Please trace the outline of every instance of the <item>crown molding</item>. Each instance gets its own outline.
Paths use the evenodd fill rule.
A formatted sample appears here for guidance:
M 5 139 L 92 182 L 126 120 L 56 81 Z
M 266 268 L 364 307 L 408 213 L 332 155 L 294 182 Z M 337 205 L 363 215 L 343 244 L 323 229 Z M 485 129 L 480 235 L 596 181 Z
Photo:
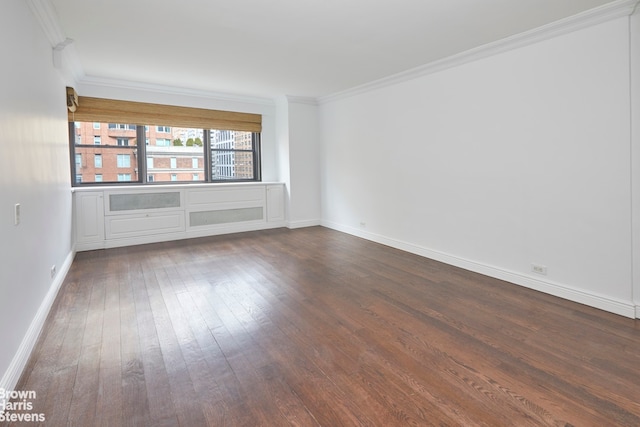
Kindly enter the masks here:
M 511 36 L 438 60 L 386 77 L 339 92 L 317 98 L 318 105 L 350 97 L 431 74 L 501 53 L 509 51 L 612 20 L 620 17 L 632 15 L 640 3 L 640 0 L 617 0 L 612 2 L 554 22 Z
M 51 0 L 26 0 L 26 2 L 46 35 L 52 47 L 58 46 L 66 41 L 66 37 L 60 27 L 55 9 L 50 1 Z
M 296 96 L 286 95 L 286 99 L 287 99 L 289 103 L 304 104 L 308 105 L 317 106 L 318 102 L 317 98 L 311 97 Z
M 48 40 L 52 48 L 52 60 L 56 68 L 61 69 L 62 67 L 61 61 L 65 61 L 64 62 L 73 79 L 77 81 L 83 77 L 84 73 L 77 52 L 72 44 L 73 40 L 67 38 L 62 30 L 54 7 L 50 0 L 25 0 L 36 20 L 39 24 Z
M 79 80 L 80 87 L 85 86 L 91 86 L 132 90 L 136 90 L 155 93 L 211 99 L 220 101 L 244 103 L 274 107 L 275 103 L 274 99 L 265 97 L 256 97 L 225 93 L 208 91 L 163 85 L 116 79 L 105 78 L 93 76 L 86 76 Z

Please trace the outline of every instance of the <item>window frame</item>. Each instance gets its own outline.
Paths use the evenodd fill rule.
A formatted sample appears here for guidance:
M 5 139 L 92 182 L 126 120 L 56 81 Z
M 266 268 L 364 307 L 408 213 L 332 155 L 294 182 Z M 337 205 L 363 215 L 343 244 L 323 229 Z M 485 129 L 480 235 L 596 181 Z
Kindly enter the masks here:
M 250 132 L 252 136 L 252 149 L 211 149 L 211 129 L 203 129 L 203 169 L 197 173 L 204 173 L 203 179 L 196 181 L 185 180 L 181 181 L 156 181 L 154 176 L 153 180 L 148 180 L 146 142 L 127 146 L 136 150 L 136 155 L 130 161 L 131 166 L 137 169 L 137 180 L 125 181 L 104 181 L 100 182 L 76 181 L 77 174 L 75 160 L 76 148 L 80 147 L 93 148 L 99 147 L 104 151 L 111 149 L 125 148 L 118 145 L 113 146 L 101 144 L 75 144 L 75 121 L 69 121 L 69 147 L 71 160 L 70 175 L 72 187 L 128 186 L 137 185 L 170 185 L 219 184 L 245 182 L 262 182 L 261 167 L 261 132 L 240 131 L 244 132 Z M 225 152 L 232 153 L 236 152 L 251 153 L 253 166 L 253 178 L 213 179 L 212 160 L 213 152 Z M 136 128 L 136 141 L 146 141 L 145 124 L 138 124 Z M 98 123 L 106 123 L 108 128 L 109 124 L 106 120 Z M 168 124 L 164 128 L 174 127 Z

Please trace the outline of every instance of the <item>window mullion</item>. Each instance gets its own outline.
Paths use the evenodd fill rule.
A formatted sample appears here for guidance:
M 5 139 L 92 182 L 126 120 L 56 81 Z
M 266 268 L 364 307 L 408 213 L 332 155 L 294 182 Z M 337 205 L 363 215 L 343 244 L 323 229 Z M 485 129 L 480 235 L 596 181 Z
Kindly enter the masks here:
M 146 152 L 146 134 L 144 125 L 137 125 L 136 130 L 138 161 L 138 165 L 139 177 L 140 183 L 147 184 L 147 175 Z
M 204 165 L 204 182 L 212 182 L 212 173 L 211 169 L 212 161 L 212 154 L 210 136 L 210 129 L 203 129 L 203 135 Z

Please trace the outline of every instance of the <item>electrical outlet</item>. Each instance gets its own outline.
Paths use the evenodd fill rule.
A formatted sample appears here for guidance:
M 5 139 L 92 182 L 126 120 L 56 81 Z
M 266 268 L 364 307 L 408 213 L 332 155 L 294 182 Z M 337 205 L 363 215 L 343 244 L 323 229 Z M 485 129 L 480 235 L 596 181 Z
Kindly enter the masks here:
M 50 270 L 51 279 L 52 278 L 54 278 L 56 274 L 56 267 L 57 266 L 53 265 Z
M 542 265 L 535 264 L 531 264 L 531 268 L 533 272 L 542 275 L 547 275 L 547 267 Z

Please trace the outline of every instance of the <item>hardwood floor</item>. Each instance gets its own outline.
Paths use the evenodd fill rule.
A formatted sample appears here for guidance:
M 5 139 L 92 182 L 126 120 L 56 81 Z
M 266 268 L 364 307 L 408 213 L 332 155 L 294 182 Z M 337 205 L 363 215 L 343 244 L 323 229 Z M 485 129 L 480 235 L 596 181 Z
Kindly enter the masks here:
M 640 426 L 640 322 L 586 307 L 320 227 L 292 230 L 281 229 L 125 248 L 78 253 L 18 387 L 36 391 L 32 413 L 44 412 L 47 426 L 394 426 L 398 425 L 479 426 Z

